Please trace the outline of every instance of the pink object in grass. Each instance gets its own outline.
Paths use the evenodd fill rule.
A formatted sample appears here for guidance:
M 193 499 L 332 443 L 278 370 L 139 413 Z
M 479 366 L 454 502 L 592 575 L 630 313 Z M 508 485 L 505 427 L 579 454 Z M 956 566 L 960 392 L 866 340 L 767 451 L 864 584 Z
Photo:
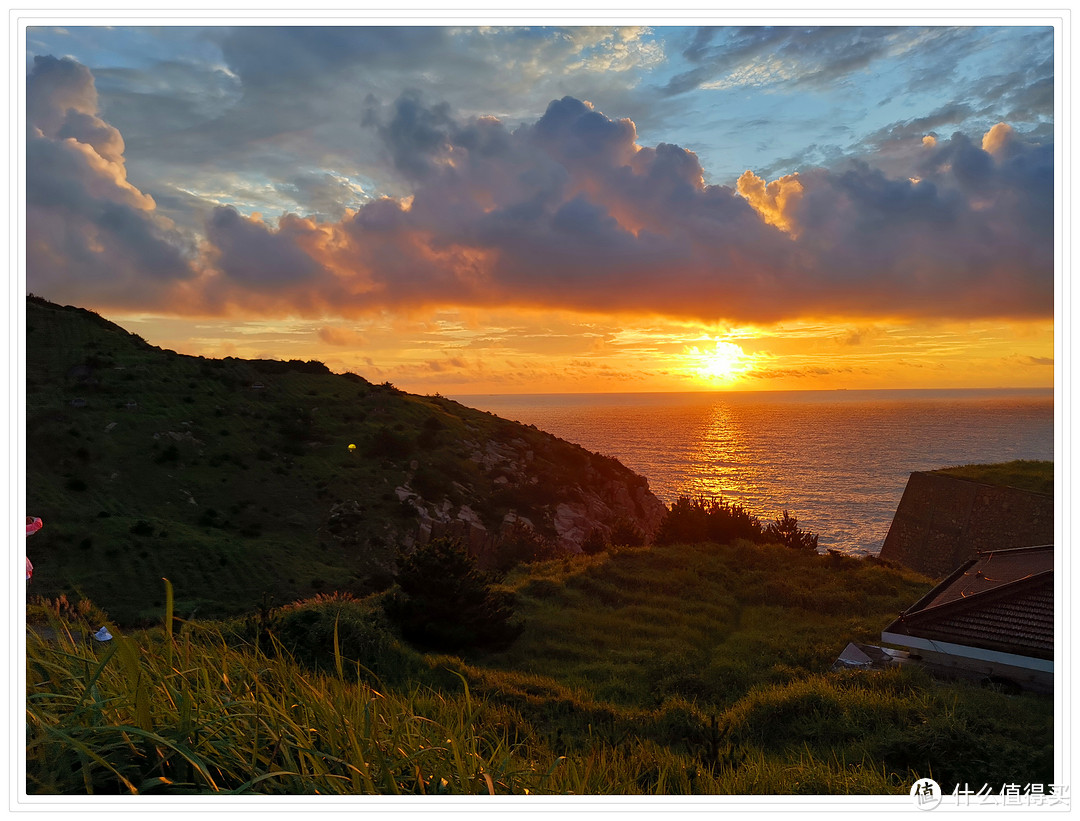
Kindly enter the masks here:
M 26 536 L 32 535 L 42 529 L 43 523 L 40 517 L 34 517 L 26 516 Z M 26 557 L 26 580 L 30 581 L 33 571 L 33 567 L 28 557 Z

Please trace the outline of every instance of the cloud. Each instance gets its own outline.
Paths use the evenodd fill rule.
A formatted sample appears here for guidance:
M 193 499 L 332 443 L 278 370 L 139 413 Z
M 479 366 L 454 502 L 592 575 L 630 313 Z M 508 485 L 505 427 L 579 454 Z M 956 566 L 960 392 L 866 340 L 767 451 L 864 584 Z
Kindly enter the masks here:
M 1054 359 L 1050 357 L 1042 357 L 1029 356 L 1020 358 L 1023 363 L 1039 366 L 1054 366 Z
M 44 296 L 62 292 L 66 298 L 86 303 L 134 306 L 153 300 L 167 285 L 193 277 L 194 242 L 156 213 L 155 201 L 128 181 L 123 155 L 125 144 L 119 131 L 98 117 L 96 92 L 90 71 L 73 60 L 37 57 L 27 81 L 27 143 L 26 152 L 27 206 L 27 273 L 32 288 Z
M 865 372 L 865 369 L 858 369 L 849 367 L 808 366 L 797 368 L 778 368 L 756 369 L 747 372 L 742 376 L 747 379 L 793 379 L 812 378 L 840 374 L 849 374 L 859 372 Z
M 333 235 L 334 253 L 313 256 L 329 269 L 361 271 L 366 284 L 351 304 L 386 307 L 432 304 L 520 304 L 588 310 L 647 310 L 706 319 L 728 318 L 751 322 L 834 312 L 921 316 L 1044 315 L 1052 309 L 1052 152 L 1048 147 L 1026 145 L 1000 127 L 987 138 L 992 154 L 961 133 L 929 145 L 913 140 L 908 173 L 897 179 L 864 161 L 833 170 L 819 168 L 767 183 L 748 172 L 735 190 L 704 184 L 702 167 L 692 153 L 673 145 L 640 146 L 631 120 L 610 118 L 581 101 L 569 97 L 553 102 L 539 121 L 512 131 L 491 118 L 460 122 L 443 105 L 427 106 L 412 94 L 398 102 L 393 120 L 379 126 L 392 145 L 397 165 L 415 181 L 410 207 L 388 200 L 371 203 L 339 223 L 319 227 Z M 262 228 L 255 235 L 267 244 L 280 242 L 287 223 L 275 232 Z M 246 220 L 235 218 L 230 223 L 239 231 Z
M 177 311 L 356 316 L 381 310 L 407 311 L 445 305 L 535 307 L 576 311 L 650 313 L 712 321 L 767 322 L 803 316 L 1048 317 L 1053 307 L 1053 146 L 1031 144 L 1003 125 L 975 139 L 959 132 L 931 143 L 914 136 L 883 171 L 872 155 L 831 168 L 809 168 L 770 182 L 747 171 L 736 188 L 707 184 L 698 156 L 676 144 L 641 145 L 633 120 L 613 117 L 570 95 L 551 102 L 541 118 L 513 127 L 492 116 L 459 116 L 448 104 L 411 92 L 369 112 L 366 122 L 409 187 L 409 197 L 364 200 L 335 219 L 286 214 L 274 222 L 222 205 L 206 215 L 197 279 L 172 287 L 193 274 L 189 261 L 155 217 L 153 202 L 125 181 L 120 135 L 91 113 L 89 72 L 66 65 L 67 79 L 30 87 L 36 122 L 50 124 L 44 147 L 69 151 L 68 166 L 87 182 L 71 191 L 35 160 L 31 185 L 37 198 L 53 197 L 55 209 L 87 219 L 94 206 L 119 210 L 97 233 L 108 240 L 100 259 L 122 258 L 117 273 L 102 274 L 94 303 L 128 298 L 108 286 L 137 280 L 142 302 Z M 88 249 L 57 265 L 75 280 Z M 65 95 L 75 95 L 79 117 L 55 113 Z M 30 283 L 48 277 L 37 264 Z
M 788 217 L 796 208 L 797 200 L 802 197 L 803 189 L 797 174 L 788 175 L 767 184 L 750 171 L 746 171 L 738 180 L 737 189 L 740 195 L 744 197 L 766 222 L 779 228 L 793 235 L 795 226 Z
M 383 115 L 401 102 L 403 90 L 419 88 L 473 116 L 490 113 L 509 121 L 530 118 L 568 83 L 585 96 L 626 99 L 645 71 L 663 59 L 663 48 L 647 27 L 484 28 L 404 26 L 244 26 L 209 28 L 185 34 L 154 35 L 154 39 L 186 38 L 188 59 L 166 59 L 133 67 L 126 65 L 132 48 L 119 48 L 124 60 L 107 62 L 99 79 L 112 121 L 128 136 L 130 158 L 153 171 L 146 183 L 160 202 L 168 189 L 211 191 L 221 177 L 244 175 L 266 180 L 266 200 L 275 202 L 274 212 L 289 210 L 300 215 L 339 219 L 343 208 L 334 208 L 326 186 L 304 184 L 326 169 L 373 194 L 407 195 L 409 187 L 383 163 L 389 153 L 377 130 L 363 127 L 365 111 Z M 256 200 L 231 202 L 242 211 L 262 210 L 266 203 Z M 97 35 L 102 42 L 120 35 L 110 32 Z M 360 204 L 352 195 L 347 207 Z
M 682 54 L 694 67 L 674 77 L 664 88 L 667 94 L 682 94 L 699 87 L 721 88 L 766 86 L 781 83 L 806 88 L 826 87 L 875 62 L 913 47 L 927 38 L 928 30 L 920 28 L 860 27 L 826 26 L 821 27 L 754 26 L 750 27 L 712 27 L 698 30 Z
M 365 340 L 361 334 L 347 328 L 324 326 L 317 329 L 317 336 L 323 342 L 330 345 L 343 347 L 346 346 L 356 346 L 364 344 Z

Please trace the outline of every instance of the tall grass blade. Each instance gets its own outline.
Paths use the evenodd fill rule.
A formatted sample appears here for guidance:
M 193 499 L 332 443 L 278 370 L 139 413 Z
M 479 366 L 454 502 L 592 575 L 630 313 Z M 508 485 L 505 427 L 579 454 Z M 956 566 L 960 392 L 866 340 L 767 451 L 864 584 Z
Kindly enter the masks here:
M 335 667 L 339 680 L 344 680 L 343 667 L 339 641 L 339 616 L 335 617 L 333 636 L 333 650 Z
M 173 663 L 173 626 L 174 604 L 174 595 L 171 583 L 168 578 L 163 578 L 165 585 L 166 598 L 164 623 L 168 645 L 168 661 L 170 668 Z
M 113 644 L 107 651 L 105 655 L 100 662 L 97 668 L 87 681 L 85 685 L 84 693 L 77 706 L 82 707 L 88 697 L 93 693 L 95 685 L 109 661 L 117 651 L 119 644 Z

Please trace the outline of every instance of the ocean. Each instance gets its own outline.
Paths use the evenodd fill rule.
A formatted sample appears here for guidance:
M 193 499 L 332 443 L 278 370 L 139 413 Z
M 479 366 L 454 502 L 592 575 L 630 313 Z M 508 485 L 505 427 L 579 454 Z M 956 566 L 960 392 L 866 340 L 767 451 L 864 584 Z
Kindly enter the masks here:
M 996 390 L 859 390 L 767 392 L 493 395 L 453 396 L 460 403 L 541 429 L 593 451 L 614 457 L 649 480 L 652 491 L 667 504 L 681 495 L 719 497 L 738 503 L 765 522 L 787 510 L 799 519 L 800 527 L 819 534 L 819 546 L 854 555 L 876 554 L 881 548 L 910 472 L 965 464 L 1054 459 L 1053 389 L 1004 389 Z

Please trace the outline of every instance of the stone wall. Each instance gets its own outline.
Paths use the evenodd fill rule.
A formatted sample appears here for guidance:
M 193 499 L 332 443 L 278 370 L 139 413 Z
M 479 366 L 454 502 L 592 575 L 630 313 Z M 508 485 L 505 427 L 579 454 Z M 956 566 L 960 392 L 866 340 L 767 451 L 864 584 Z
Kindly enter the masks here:
M 933 578 L 943 577 L 980 551 L 1054 543 L 1054 500 L 1052 496 L 1006 487 L 989 485 L 936 473 L 913 472 L 910 477 L 880 554 L 880 558 L 899 563 Z

